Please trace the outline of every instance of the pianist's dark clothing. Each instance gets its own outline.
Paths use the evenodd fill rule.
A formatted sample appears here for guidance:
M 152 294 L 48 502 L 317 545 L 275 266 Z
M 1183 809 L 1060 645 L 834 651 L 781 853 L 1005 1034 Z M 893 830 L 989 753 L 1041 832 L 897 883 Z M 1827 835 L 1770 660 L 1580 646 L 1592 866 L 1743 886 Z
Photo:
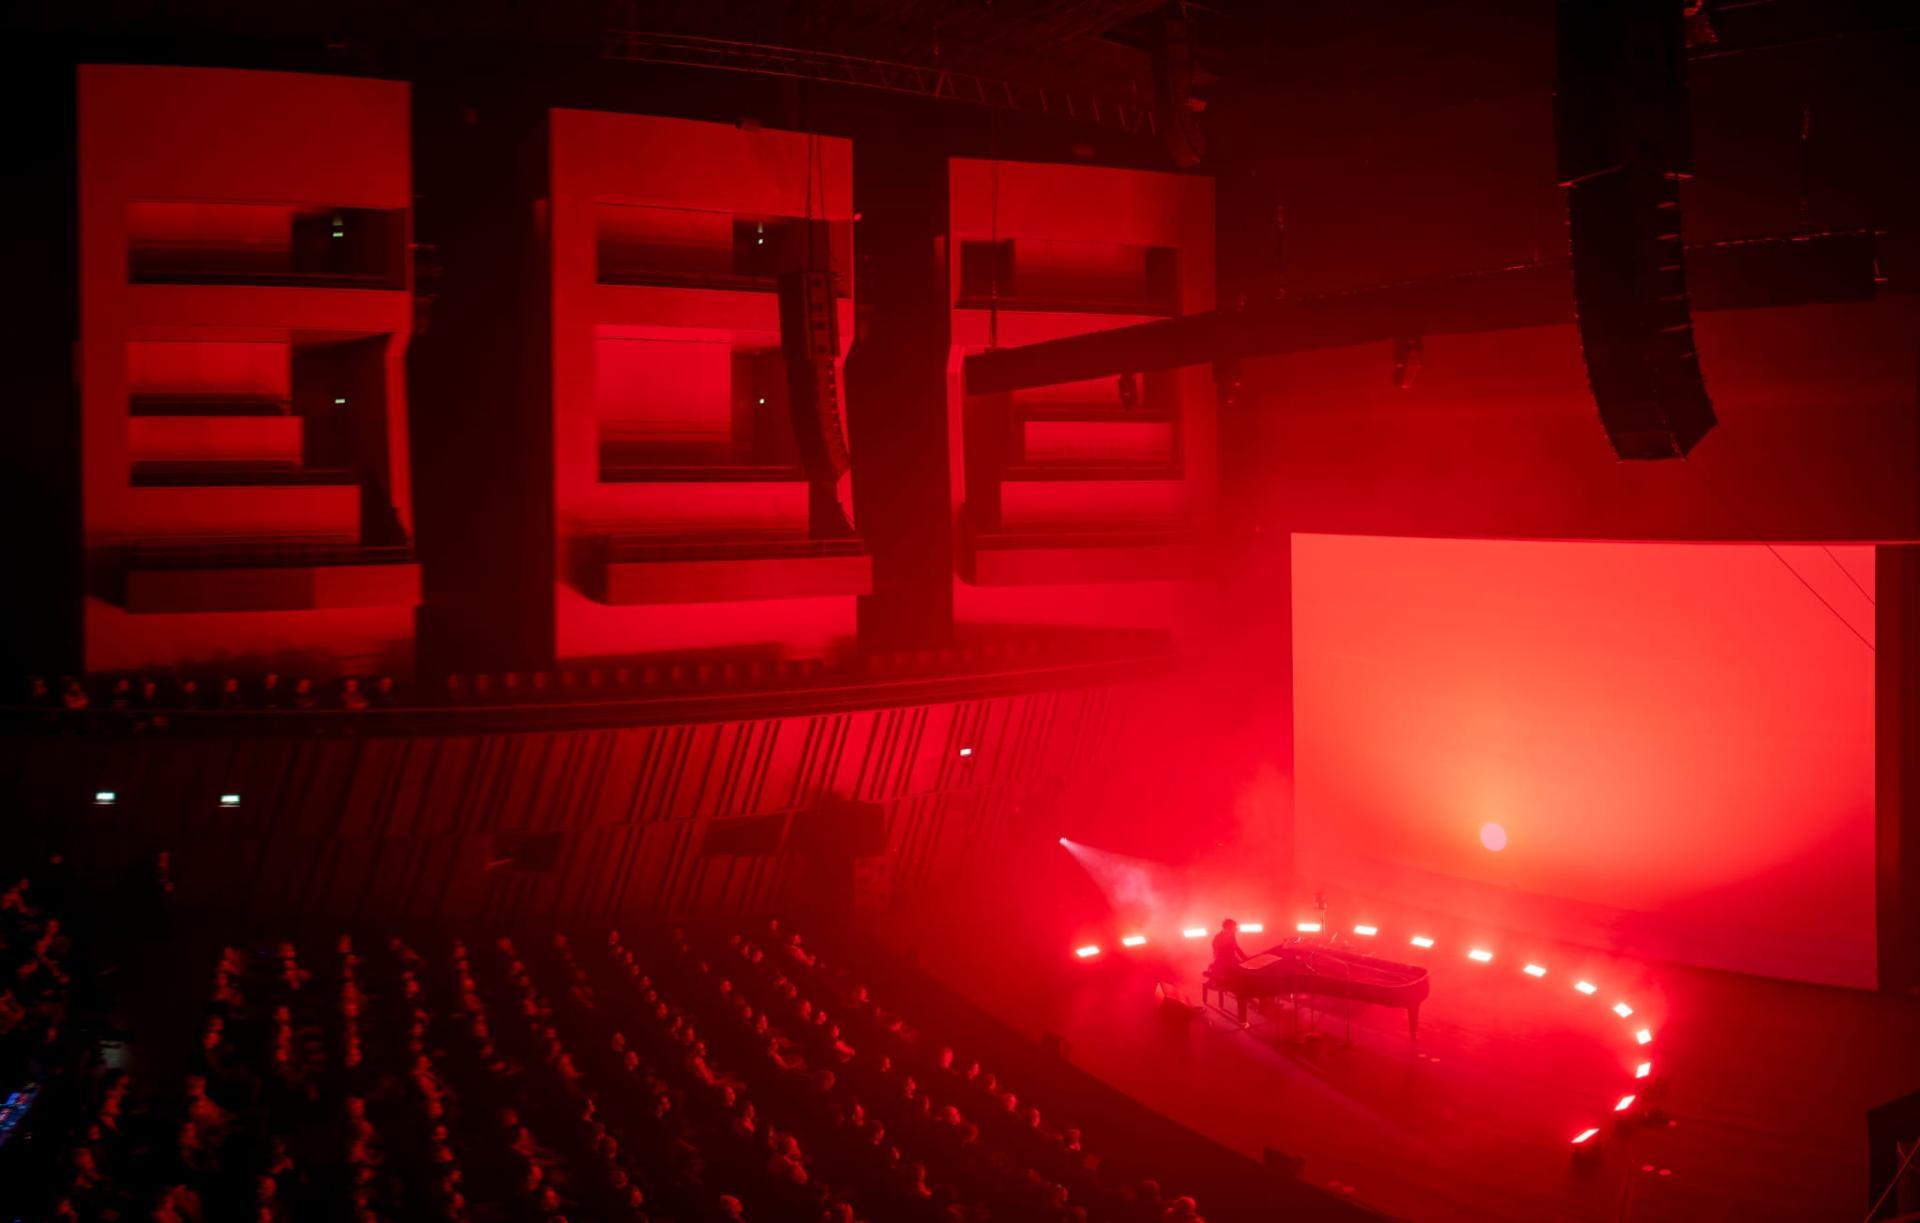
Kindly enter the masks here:
M 1213 961 L 1209 975 L 1216 988 L 1233 991 L 1236 995 L 1239 1019 L 1244 1026 L 1246 1020 L 1247 1003 L 1243 987 L 1244 981 L 1238 965 L 1247 958 L 1238 946 L 1234 931 L 1222 929 L 1213 938 Z
M 1227 930 L 1218 931 L 1212 940 L 1213 956 L 1213 964 L 1217 975 L 1222 975 L 1225 971 L 1236 967 L 1247 958 L 1238 946 L 1235 933 Z

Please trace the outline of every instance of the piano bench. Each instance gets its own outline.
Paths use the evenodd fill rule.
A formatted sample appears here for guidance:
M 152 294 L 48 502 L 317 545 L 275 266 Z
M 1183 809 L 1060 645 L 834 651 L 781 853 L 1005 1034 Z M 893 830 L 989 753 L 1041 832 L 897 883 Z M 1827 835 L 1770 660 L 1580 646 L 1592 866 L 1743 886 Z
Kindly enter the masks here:
M 1202 977 L 1201 994 L 1201 1004 L 1203 1008 L 1212 1005 L 1224 1014 L 1229 1013 L 1225 1003 L 1230 991 L 1209 972 L 1205 972 Z

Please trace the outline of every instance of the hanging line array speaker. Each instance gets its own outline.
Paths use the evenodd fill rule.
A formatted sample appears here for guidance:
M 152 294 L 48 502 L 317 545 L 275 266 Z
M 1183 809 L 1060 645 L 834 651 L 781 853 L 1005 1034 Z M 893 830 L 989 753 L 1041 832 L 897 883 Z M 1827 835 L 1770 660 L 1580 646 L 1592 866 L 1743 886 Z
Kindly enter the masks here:
M 1589 383 L 1604 427 L 1619 458 L 1630 460 L 1683 458 L 1716 424 L 1695 349 L 1681 235 L 1680 186 L 1691 167 L 1683 12 L 1678 0 L 1558 0 L 1555 123 L 1560 178 L 1566 190 L 1575 306 Z
M 849 468 L 849 454 L 841 415 L 835 365 L 838 354 L 838 326 L 833 273 L 811 268 L 781 274 L 777 281 L 781 345 L 788 375 L 789 403 L 797 448 L 810 488 L 810 533 L 816 537 L 852 535 L 853 531 L 836 497 L 837 482 Z

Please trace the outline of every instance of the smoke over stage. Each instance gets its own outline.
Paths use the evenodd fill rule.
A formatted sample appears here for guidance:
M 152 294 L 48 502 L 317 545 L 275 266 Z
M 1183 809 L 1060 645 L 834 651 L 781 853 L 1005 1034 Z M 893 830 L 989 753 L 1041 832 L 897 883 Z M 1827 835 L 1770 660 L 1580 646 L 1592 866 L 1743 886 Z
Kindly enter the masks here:
M 1233 902 L 1208 909 L 1187 873 L 1074 844 L 1066 868 L 997 915 L 975 914 L 963 933 L 940 919 L 901 934 L 948 984 L 1098 1078 L 1214 1140 L 1381 1212 L 1421 1220 L 1642 1219 L 1818 1219 L 1857 1192 L 1859 1110 L 1920 1068 L 1920 1052 L 1904 1036 L 1912 1020 L 1852 991 L 1765 980 L 1600 952 L 1533 932 L 1487 927 L 1385 900 L 1329 895 L 1325 907 L 1223 884 Z M 1226 916 L 1238 917 L 1241 948 L 1254 956 L 1244 1025 L 1233 988 L 1220 995 L 1208 980 L 1213 936 Z M 1075 860 L 1110 905 L 1079 905 Z M 1407 1004 L 1415 981 L 1426 987 L 1413 1033 Z

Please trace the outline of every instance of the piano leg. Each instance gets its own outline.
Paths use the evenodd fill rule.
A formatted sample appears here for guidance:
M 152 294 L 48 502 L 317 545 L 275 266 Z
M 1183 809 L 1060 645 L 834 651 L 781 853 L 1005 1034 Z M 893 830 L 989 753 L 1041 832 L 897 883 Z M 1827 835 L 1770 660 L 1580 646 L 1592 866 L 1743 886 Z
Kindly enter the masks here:
M 1417 1040 L 1417 1034 L 1419 1015 L 1419 1004 L 1415 1004 L 1407 1009 L 1409 1037 Z

